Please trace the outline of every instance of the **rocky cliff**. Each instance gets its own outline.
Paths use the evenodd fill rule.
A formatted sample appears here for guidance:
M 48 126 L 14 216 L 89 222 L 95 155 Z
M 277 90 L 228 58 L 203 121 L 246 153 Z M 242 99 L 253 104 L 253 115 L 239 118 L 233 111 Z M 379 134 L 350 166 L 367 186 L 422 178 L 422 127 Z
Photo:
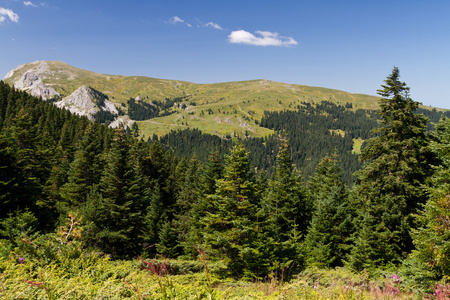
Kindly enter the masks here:
M 114 104 L 105 97 L 99 99 L 98 92 L 84 85 L 83 85 L 70 95 L 64 98 L 60 101 L 55 103 L 55 105 L 61 108 L 66 108 L 72 113 L 77 114 L 81 116 L 87 116 L 90 120 L 94 120 L 94 114 L 102 110 L 104 111 L 108 111 L 114 115 L 118 115 L 118 111 Z

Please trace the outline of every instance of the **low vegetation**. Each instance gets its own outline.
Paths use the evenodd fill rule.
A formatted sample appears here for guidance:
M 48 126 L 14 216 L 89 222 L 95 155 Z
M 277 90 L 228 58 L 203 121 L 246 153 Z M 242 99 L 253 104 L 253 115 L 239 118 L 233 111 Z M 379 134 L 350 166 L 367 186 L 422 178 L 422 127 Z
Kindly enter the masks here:
M 415 293 L 406 286 L 401 278 L 395 274 L 370 276 L 367 272 L 357 274 L 343 268 L 333 270 L 309 269 L 299 274 L 288 282 L 284 281 L 283 273 L 271 273 L 263 279 L 249 282 L 223 278 L 220 274 L 221 263 L 210 262 L 204 250 L 197 248 L 200 258 L 196 261 L 174 260 L 166 258 L 139 258 L 127 261 L 110 259 L 107 255 L 97 252 L 86 252 L 82 245 L 80 224 L 74 216 L 70 216 L 66 226 L 62 226 L 58 233 L 49 234 L 45 237 L 31 240 L 25 234 L 15 250 L 2 248 L 0 263 L 0 294 L 3 299 L 158 299 L 344 299 L 414 299 Z M 449 295 L 448 286 L 436 285 L 433 295 L 428 295 L 428 299 L 443 299 Z

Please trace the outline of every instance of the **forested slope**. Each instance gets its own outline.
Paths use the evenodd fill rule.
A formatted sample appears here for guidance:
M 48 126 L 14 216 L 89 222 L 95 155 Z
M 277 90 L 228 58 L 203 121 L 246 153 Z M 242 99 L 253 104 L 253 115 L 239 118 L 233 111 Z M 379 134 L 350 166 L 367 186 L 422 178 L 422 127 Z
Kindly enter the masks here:
M 286 138 L 289 142 L 289 146 L 292 161 L 301 172 L 305 180 L 309 178 L 322 158 L 328 155 L 338 154 L 342 163 L 343 179 L 347 184 L 352 185 L 354 179 L 353 174 L 362 166 L 358 161 L 358 155 L 362 143 L 371 137 L 371 131 L 378 126 L 380 120 L 376 110 L 368 110 L 362 109 L 352 110 L 351 104 L 339 105 L 328 101 L 324 101 L 318 104 L 312 104 L 305 102 L 298 105 L 296 110 L 272 111 L 266 111 L 263 116 L 259 125 L 272 130 L 277 133 L 261 138 L 249 137 L 244 134 L 239 136 L 249 152 L 249 158 L 252 166 L 260 170 L 265 170 L 270 176 L 274 171 L 280 137 Z M 171 148 L 177 156 L 190 156 L 195 155 L 201 162 L 206 162 L 210 152 L 216 150 L 222 155 L 227 154 L 232 146 L 234 136 L 230 135 L 225 138 L 221 138 L 215 135 L 207 134 L 197 129 L 172 130 L 173 131 L 161 137 L 154 135 L 148 140 L 157 141 Z M 418 108 L 416 113 L 423 114 L 428 118 L 427 129 L 431 130 L 434 124 L 438 123 L 442 116 L 450 117 L 450 112 L 445 112 Z

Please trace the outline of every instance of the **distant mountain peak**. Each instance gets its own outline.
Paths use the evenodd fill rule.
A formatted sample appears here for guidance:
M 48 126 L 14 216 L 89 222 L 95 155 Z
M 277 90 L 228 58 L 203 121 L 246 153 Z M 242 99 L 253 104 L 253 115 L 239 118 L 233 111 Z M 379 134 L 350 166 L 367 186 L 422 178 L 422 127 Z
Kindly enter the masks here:
M 47 63 L 48 62 L 38 61 L 31 64 L 36 64 L 36 67 L 28 69 L 21 77 L 14 81 L 14 87 L 18 89 L 23 90 L 29 91 L 32 96 L 41 97 L 46 100 L 52 98 L 56 97 L 61 95 L 51 87 L 47 85 L 42 82 L 41 74 L 51 71 Z M 11 78 L 15 73 L 17 71 L 23 68 L 26 65 L 21 65 L 8 73 L 5 77 L 5 79 Z

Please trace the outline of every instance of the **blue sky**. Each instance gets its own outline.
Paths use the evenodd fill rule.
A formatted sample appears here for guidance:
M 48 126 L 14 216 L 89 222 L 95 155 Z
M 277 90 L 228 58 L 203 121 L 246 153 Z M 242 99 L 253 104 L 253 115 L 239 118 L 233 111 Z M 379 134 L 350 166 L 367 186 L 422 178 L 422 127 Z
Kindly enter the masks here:
M 76 67 L 106 74 L 137 75 L 204 83 L 259 79 L 268 79 L 281 82 L 333 88 L 350 92 L 374 95 L 394 66 L 398 66 L 403 80 L 411 87 L 411 95 L 414 100 L 436 107 L 450 108 L 450 1 L 401 0 L 379 1 L 314 0 L 256 1 L 199 1 L 143 0 L 139 1 L 93 0 L 34 0 L 28 1 L 0 0 L 0 78 L 17 65 L 38 60 L 59 60 Z

